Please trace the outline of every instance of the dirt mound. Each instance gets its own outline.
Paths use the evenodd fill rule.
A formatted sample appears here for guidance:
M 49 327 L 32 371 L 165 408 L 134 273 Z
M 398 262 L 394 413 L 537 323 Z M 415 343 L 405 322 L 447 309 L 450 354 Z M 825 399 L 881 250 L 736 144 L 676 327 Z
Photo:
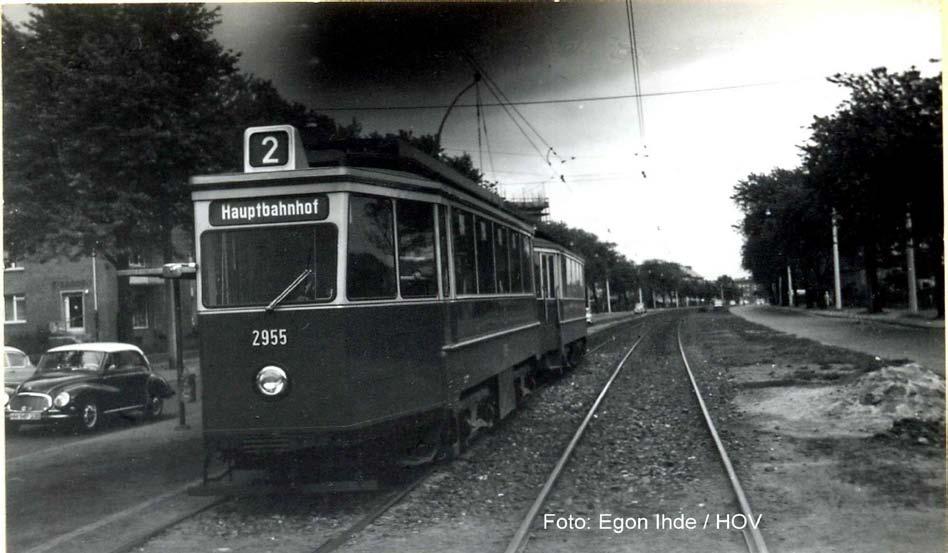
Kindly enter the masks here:
M 923 421 L 933 421 L 944 420 L 945 404 L 945 381 L 938 375 L 913 362 L 899 366 L 889 366 L 876 371 L 869 372 L 847 386 L 847 394 L 830 404 L 827 414 L 843 417 L 857 416 L 867 419 L 887 419 L 893 422 L 902 419 L 915 419 Z
M 897 366 L 889 366 L 866 373 L 847 383 L 814 387 L 810 386 L 773 388 L 762 388 L 759 392 L 737 400 L 741 408 L 749 413 L 775 417 L 783 422 L 773 421 L 798 436 L 854 436 L 865 437 L 892 432 L 894 422 L 904 419 L 941 422 L 945 420 L 945 382 L 942 377 L 914 363 Z M 909 432 L 908 435 L 930 439 L 927 434 Z
M 881 439 L 891 439 L 923 445 L 932 445 L 945 448 L 945 425 L 944 421 L 931 420 L 925 421 L 917 419 L 906 418 L 894 421 L 892 427 L 886 432 L 878 434 L 874 437 Z

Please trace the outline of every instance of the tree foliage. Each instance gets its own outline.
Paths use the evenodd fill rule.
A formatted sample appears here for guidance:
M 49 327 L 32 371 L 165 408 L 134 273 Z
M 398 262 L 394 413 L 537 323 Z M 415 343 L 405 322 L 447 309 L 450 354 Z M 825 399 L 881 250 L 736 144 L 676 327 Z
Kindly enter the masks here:
M 596 235 L 584 230 L 570 227 L 561 222 L 541 221 L 537 227 L 537 235 L 564 246 L 583 257 L 585 261 L 585 278 L 591 293 L 590 302 L 600 311 L 606 310 L 605 297 L 598 292 L 605 292 L 605 283 L 608 278 L 610 291 L 618 300 L 618 304 L 612 307 L 619 309 L 630 309 L 638 300 L 638 291 L 642 288 L 643 298 L 647 304 L 653 297 L 671 300 L 676 295 L 680 298 L 688 297 L 708 299 L 716 294 L 714 285 L 696 275 L 688 268 L 677 263 L 655 259 L 636 264 L 617 251 L 615 243 L 601 241 Z
M 245 126 L 285 122 L 303 127 L 310 139 L 359 134 L 358 123 L 340 127 L 334 121 L 281 98 L 271 83 L 237 72 L 237 53 L 225 50 L 211 35 L 220 18 L 218 10 L 194 4 L 82 5 L 37 5 L 22 30 L 3 19 L 4 213 L 4 247 L 12 256 L 42 259 L 99 254 L 119 269 L 127 268 L 130 258 L 160 255 L 167 261 L 186 252 L 174 252 L 170 233 L 177 227 L 191 228 L 192 220 L 188 177 L 194 174 L 238 170 L 242 165 L 240 140 Z M 124 339 L 130 332 L 128 282 L 119 278 L 119 336 Z
M 159 237 L 169 237 L 172 228 L 190 218 L 186 180 L 196 167 L 214 167 L 222 165 L 215 129 L 223 117 L 219 93 L 236 73 L 237 55 L 224 50 L 209 36 L 218 19 L 217 13 L 195 5 L 74 6 L 39 5 L 22 33 L 8 22 L 3 22 L 4 152 L 7 245 L 17 254 L 76 255 L 97 250 L 120 267 L 129 256 L 154 249 Z
M 837 74 L 827 80 L 849 90 L 850 95 L 831 115 L 814 117 L 809 140 L 802 146 L 803 160 L 799 168 L 792 170 L 777 169 L 766 175 L 750 175 L 737 184 L 733 198 L 745 215 L 739 227 L 744 235 L 743 264 L 760 284 L 769 285 L 785 274 L 786 266 L 791 265 L 795 280 L 811 291 L 831 289 L 831 215 L 834 209 L 838 215 L 840 244 L 844 257 L 861 260 L 867 283 L 866 306 L 874 312 L 882 308 L 885 298 L 878 280 L 878 270 L 900 263 L 906 240 L 906 213 L 911 213 L 914 222 L 912 237 L 928 254 L 927 264 L 936 277 L 938 293 L 935 305 L 943 306 L 943 214 L 941 77 L 924 77 L 915 69 L 893 74 L 882 67 L 863 75 Z

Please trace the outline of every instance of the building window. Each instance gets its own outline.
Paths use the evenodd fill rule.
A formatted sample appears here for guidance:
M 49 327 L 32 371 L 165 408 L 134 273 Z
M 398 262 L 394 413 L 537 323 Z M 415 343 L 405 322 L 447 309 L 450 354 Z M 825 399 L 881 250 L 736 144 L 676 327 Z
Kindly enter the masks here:
M 6 251 L 4 251 L 4 257 L 3 255 L 4 265 L 4 269 L 7 271 L 23 271 L 23 266 L 19 262 Z
M 148 298 L 147 293 L 139 292 L 134 295 L 134 302 L 132 318 L 132 324 L 134 329 L 147 329 L 149 325 L 149 320 L 148 315 L 149 311 L 148 307 Z
M 25 295 L 19 294 L 15 294 L 11 295 L 5 295 L 5 323 L 22 323 L 26 322 L 26 300 Z
M 78 292 L 62 292 L 63 304 L 63 319 L 66 325 L 66 330 L 84 330 L 84 293 L 80 291 Z

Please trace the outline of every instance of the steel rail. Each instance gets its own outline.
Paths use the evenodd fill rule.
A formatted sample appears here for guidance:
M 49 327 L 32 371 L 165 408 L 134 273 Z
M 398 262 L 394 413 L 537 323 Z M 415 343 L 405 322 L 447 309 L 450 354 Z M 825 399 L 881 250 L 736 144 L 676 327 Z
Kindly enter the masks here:
M 405 486 L 388 494 L 374 507 L 365 515 L 354 523 L 350 527 L 324 542 L 315 549 L 312 553 L 329 553 L 337 550 L 367 527 L 401 500 L 431 474 L 431 469 L 425 471 Z
M 717 432 L 709 412 L 703 399 L 686 356 L 681 339 L 681 322 L 678 323 L 677 334 L 678 347 L 694 392 L 704 417 L 707 427 L 716 446 L 743 514 L 750 521 L 754 521 L 754 516 L 749 503 L 723 444 Z M 750 553 L 769 553 L 759 528 L 752 524 L 748 524 L 742 532 L 747 546 Z
M 616 341 L 616 336 L 613 335 L 609 338 L 605 338 L 603 342 L 592 348 L 586 351 L 587 355 L 595 352 Z M 621 330 L 633 330 L 644 326 L 645 322 L 640 322 L 630 327 L 619 326 L 628 323 L 621 323 L 613 329 L 607 329 L 602 332 L 613 332 Z
M 591 407 L 547 479 L 537 498 L 531 506 L 516 532 L 506 548 L 504 553 L 518 553 L 522 551 L 526 544 L 528 534 L 533 522 L 565 465 L 582 436 L 586 428 L 609 389 L 631 355 L 646 335 L 642 334 L 631 347 L 621 360 Z

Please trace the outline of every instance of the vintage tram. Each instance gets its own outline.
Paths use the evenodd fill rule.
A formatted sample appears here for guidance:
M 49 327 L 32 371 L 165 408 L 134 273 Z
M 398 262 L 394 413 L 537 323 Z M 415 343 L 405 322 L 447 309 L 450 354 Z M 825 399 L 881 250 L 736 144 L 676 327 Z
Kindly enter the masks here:
M 551 241 L 535 239 L 533 226 L 499 197 L 468 180 L 448 166 L 400 141 L 358 140 L 307 150 L 291 126 L 248 128 L 244 138 L 244 172 L 191 178 L 198 271 L 197 304 L 202 372 L 203 430 L 207 451 L 234 468 L 258 468 L 292 456 L 329 457 L 342 450 L 368 446 L 410 460 L 457 452 L 467 435 L 508 415 L 528 388 L 531 371 L 556 368 L 577 360 L 585 345 L 583 259 Z

